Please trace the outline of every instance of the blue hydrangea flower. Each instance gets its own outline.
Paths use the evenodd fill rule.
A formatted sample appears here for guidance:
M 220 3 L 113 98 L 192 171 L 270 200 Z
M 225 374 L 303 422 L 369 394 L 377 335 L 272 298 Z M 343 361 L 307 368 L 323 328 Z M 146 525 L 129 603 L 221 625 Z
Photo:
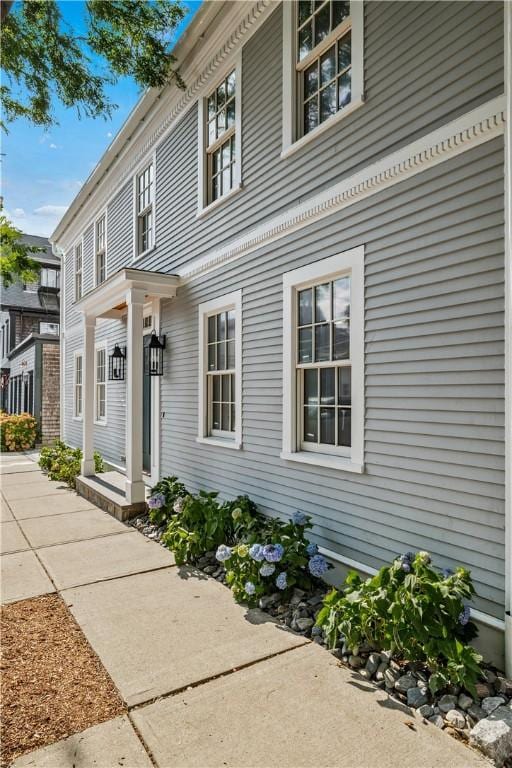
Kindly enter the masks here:
M 297 511 L 293 513 L 292 518 L 292 522 L 296 525 L 301 527 L 306 525 L 309 519 L 309 517 L 304 513 L 300 511 Z
M 465 605 L 463 611 L 459 614 L 458 621 L 462 626 L 465 626 L 469 622 L 471 614 L 471 610 L 469 605 Z
M 232 552 L 230 547 L 222 544 L 218 548 L 216 554 L 216 558 L 219 562 L 223 562 L 228 560 L 232 556 Z
M 165 502 L 165 495 L 162 493 L 156 493 L 148 499 L 147 505 L 151 509 L 159 509 L 164 506 Z
M 265 559 L 269 562 L 278 562 L 282 559 L 284 552 L 284 548 L 281 544 L 277 543 L 278 544 L 268 544 L 263 547 L 263 555 Z
M 262 562 L 265 558 L 263 553 L 263 549 L 262 545 L 258 543 L 254 543 L 249 550 L 249 554 L 252 559 L 258 562 Z
M 272 576 L 275 571 L 275 565 L 272 563 L 264 562 L 260 568 L 259 571 L 260 574 L 265 577 Z
M 306 548 L 306 552 L 309 557 L 312 557 L 318 553 L 318 548 L 317 544 L 310 542 L 307 546 Z
M 283 590 L 287 588 L 287 577 L 286 572 L 281 572 L 276 579 L 275 583 L 277 587 L 281 590 Z
M 255 585 L 251 581 L 247 581 L 244 588 L 246 593 L 247 594 L 251 596 L 255 593 L 256 589 Z
M 447 578 L 452 575 L 453 575 L 453 570 L 449 568 L 443 568 L 442 571 L 443 578 Z
M 311 574 L 316 577 L 321 577 L 325 574 L 328 569 L 328 564 L 325 558 L 320 554 L 316 554 L 309 560 L 308 567 Z

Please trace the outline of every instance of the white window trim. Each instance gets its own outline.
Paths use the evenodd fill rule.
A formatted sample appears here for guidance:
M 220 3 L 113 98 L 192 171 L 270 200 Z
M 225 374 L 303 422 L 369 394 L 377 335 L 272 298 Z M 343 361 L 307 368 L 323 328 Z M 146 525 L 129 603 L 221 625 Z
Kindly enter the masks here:
M 198 206 L 196 219 L 206 215 L 230 199 L 243 188 L 242 181 L 242 48 L 237 54 L 235 59 L 230 61 L 229 65 L 224 68 L 214 84 L 209 83 L 208 90 L 201 95 L 198 101 Z M 206 156 L 207 145 L 206 124 L 206 102 L 208 95 L 212 93 L 218 85 L 234 68 L 235 72 L 236 83 L 235 104 L 235 178 L 233 188 L 226 194 L 211 203 L 207 204 L 208 194 L 208 166 Z
M 106 426 L 107 422 L 108 404 L 108 365 L 107 342 L 104 341 L 95 343 L 94 360 L 94 424 L 100 426 Z M 105 380 L 104 384 L 105 388 L 105 414 L 104 418 L 100 419 L 97 418 L 97 383 L 98 385 L 97 376 L 97 351 L 104 348 L 105 352 Z
M 73 291 L 74 300 L 75 302 L 79 300 L 84 296 L 84 236 L 82 235 L 74 244 L 72 253 L 73 253 L 74 280 Z M 82 259 L 81 278 L 82 288 L 80 297 L 77 297 L 76 286 L 76 250 L 79 245 L 81 246 Z
M 217 298 L 199 305 L 199 401 L 198 436 L 195 440 L 200 443 L 234 449 L 241 449 L 242 445 L 242 291 L 238 290 L 231 293 Z M 235 414 L 236 428 L 232 438 L 213 436 L 208 435 L 207 412 L 207 384 L 206 380 L 208 367 L 207 362 L 208 347 L 207 342 L 207 322 L 209 316 L 234 308 L 235 314 Z
M 133 194 L 133 254 L 132 261 L 135 262 L 145 257 L 155 250 L 156 246 L 156 234 L 157 236 L 156 223 L 156 150 L 150 156 L 145 158 L 138 166 L 132 178 Z M 137 194 L 138 178 L 151 163 L 153 167 L 153 200 L 152 204 L 153 222 L 153 232 L 152 245 L 142 253 L 138 254 L 138 223 Z
M 364 245 L 354 248 L 289 272 L 283 275 L 283 439 L 281 459 L 359 473 L 364 472 L 364 415 L 365 411 L 364 396 Z M 302 451 L 298 448 L 296 374 L 296 303 L 298 291 L 316 281 L 333 279 L 337 274 L 349 272 L 351 276 L 351 308 L 350 341 L 352 372 L 352 443 L 349 457 L 325 453 Z
M 73 395 L 72 399 L 73 413 L 72 417 L 74 421 L 82 422 L 83 418 L 84 390 L 83 379 L 83 357 L 84 357 L 82 348 L 74 351 L 73 356 Z M 77 416 L 76 411 L 76 388 L 77 384 L 76 379 L 76 360 L 78 357 L 82 357 L 82 414 L 79 416 Z
M 94 256 L 93 261 L 93 288 L 97 287 L 97 257 L 98 253 L 97 248 L 97 224 L 103 216 L 105 220 L 105 247 L 104 251 L 105 257 L 105 278 L 104 283 L 108 277 L 108 243 L 107 239 L 108 231 L 108 220 L 107 207 L 94 219 L 93 230 L 93 252 Z
M 363 0 L 350 0 L 350 9 L 352 36 L 352 65 L 351 100 L 349 104 L 305 135 L 297 138 L 297 109 L 296 42 L 296 1 L 283 2 L 283 76 L 282 147 L 281 158 L 288 157 L 341 121 L 364 103 L 364 11 Z

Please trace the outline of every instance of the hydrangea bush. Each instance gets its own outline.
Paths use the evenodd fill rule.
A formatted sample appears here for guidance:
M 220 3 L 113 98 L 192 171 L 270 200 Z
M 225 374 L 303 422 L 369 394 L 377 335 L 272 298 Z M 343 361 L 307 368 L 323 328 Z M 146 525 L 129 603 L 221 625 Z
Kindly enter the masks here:
M 470 620 L 470 610 L 467 603 L 475 592 L 469 572 L 463 568 L 458 568 L 453 572 L 440 573 L 432 567 L 430 555 L 426 552 L 401 554 L 390 566 L 382 568 L 377 575 L 362 581 L 355 572 L 350 572 L 341 591 L 333 590 L 326 596 L 323 607 L 317 618 L 317 625 L 323 629 L 330 646 L 335 648 L 341 635 L 351 648 L 367 643 L 379 650 L 389 649 L 406 660 L 424 662 L 431 673 L 429 685 L 433 694 L 451 684 L 460 684 L 474 694 L 476 682 L 481 674 L 480 663 L 482 658 L 468 642 L 476 635 L 476 627 Z
M 150 521 L 155 524 L 161 525 L 168 521 L 176 511 L 174 505 L 180 512 L 184 499 L 190 495 L 184 484 L 180 482 L 176 476 L 162 478 L 151 490 L 151 494 L 147 502 Z
M 296 513 L 288 524 L 276 519 L 266 519 L 258 530 L 253 530 L 248 540 L 231 547 L 224 543 L 217 548 L 216 558 L 226 569 L 226 580 L 237 600 L 251 605 L 256 604 L 260 597 L 280 591 L 284 592 L 295 586 L 307 589 L 311 587 L 313 577 L 319 578 L 325 574 L 329 566 L 324 557 L 318 553 L 316 545 L 309 542 L 305 535 L 306 529 L 312 527 L 308 516 L 302 513 Z
M 2 411 L 0 414 L 0 440 L 2 449 L 10 452 L 28 450 L 34 447 L 37 434 L 37 423 L 35 418 L 31 415 L 27 413 L 17 414 L 8 414 Z
M 82 453 L 81 448 L 74 449 L 67 445 L 61 441 L 57 441 L 51 446 L 42 447 L 40 452 L 39 465 L 43 471 L 48 474 L 49 479 L 64 482 L 74 489 L 76 478 L 80 473 L 81 469 Z M 102 457 L 98 452 L 94 452 L 95 472 L 100 473 L 104 471 L 104 465 Z

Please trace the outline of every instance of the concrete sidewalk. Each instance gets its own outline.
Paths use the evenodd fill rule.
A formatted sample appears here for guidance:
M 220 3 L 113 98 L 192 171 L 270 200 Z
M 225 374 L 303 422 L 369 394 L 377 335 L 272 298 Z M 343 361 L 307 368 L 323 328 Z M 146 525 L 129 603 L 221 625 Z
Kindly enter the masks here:
M 51 483 L 39 471 L 33 457 L 0 457 L 2 570 L 2 603 L 56 591 L 61 595 L 115 683 L 128 708 L 128 715 L 92 728 L 18 759 L 13 765 L 40 768 L 112 768 L 121 764 L 129 768 L 183 768 L 194 765 L 198 768 L 296 768 L 306 766 L 353 768 L 417 768 L 490 766 L 485 759 L 421 719 L 344 668 L 327 652 L 273 622 L 265 613 L 237 606 L 227 588 L 189 567 L 177 568 L 171 553 L 106 514 L 57 483 Z

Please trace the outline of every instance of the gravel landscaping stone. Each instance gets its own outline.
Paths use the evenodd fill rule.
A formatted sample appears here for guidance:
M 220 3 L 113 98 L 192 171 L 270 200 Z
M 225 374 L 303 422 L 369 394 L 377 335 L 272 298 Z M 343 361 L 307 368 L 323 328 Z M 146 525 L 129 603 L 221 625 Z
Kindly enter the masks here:
M 456 696 L 446 694 L 441 697 L 438 702 L 438 705 L 441 712 L 446 713 L 451 710 L 456 708 L 458 700 Z
M 433 723 L 437 728 L 443 729 L 445 724 L 442 716 L 435 714 L 437 715 L 434 715 L 429 718 L 429 722 Z
M 407 704 L 414 708 L 418 708 L 428 703 L 428 697 L 425 692 L 421 688 L 417 687 L 407 689 Z
M 380 664 L 380 655 L 376 653 L 370 653 L 366 665 L 366 669 L 369 673 L 371 677 L 376 673 L 378 668 Z
M 463 710 L 466 711 L 473 703 L 473 699 L 465 693 L 461 693 L 458 698 L 458 707 Z
M 501 676 L 498 676 L 494 685 L 496 693 L 504 695 L 508 698 L 512 698 L 512 680 L 506 678 Z
M 467 714 L 474 720 L 478 721 L 486 717 L 487 715 L 481 707 L 474 702 L 467 710 Z
M 455 728 L 462 729 L 466 726 L 466 721 L 463 713 L 455 709 L 452 709 L 447 712 L 445 716 L 445 722 Z
M 418 708 L 418 712 L 423 718 L 428 719 L 434 715 L 434 708 L 429 704 L 424 704 Z
M 477 747 L 481 750 L 493 760 L 498 768 L 502 768 L 512 757 L 512 708 L 503 706 L 497 709 L 488 717 L 480 721 L 471 731 L 469 735 L 469 743 L 473 746 Z
M 351 667 L 355 669 L 359 669 L 365 665 L 365 661 L 362 657 L 355 655 L 351 655 L 349 658 L 348 662 Z
M 506 700 L 502 697 L 488 697 L 482 701 L 481 706 L 485 713 L 489 715 L 493 712 L 499 707 L 506 704 Z
M 411 674 L 403 675 L 397 679 L 394 686 L 396 690 L 400 693 L 406 694 L 408 690 L 413 688 L 417 686 L 417 679 Z

